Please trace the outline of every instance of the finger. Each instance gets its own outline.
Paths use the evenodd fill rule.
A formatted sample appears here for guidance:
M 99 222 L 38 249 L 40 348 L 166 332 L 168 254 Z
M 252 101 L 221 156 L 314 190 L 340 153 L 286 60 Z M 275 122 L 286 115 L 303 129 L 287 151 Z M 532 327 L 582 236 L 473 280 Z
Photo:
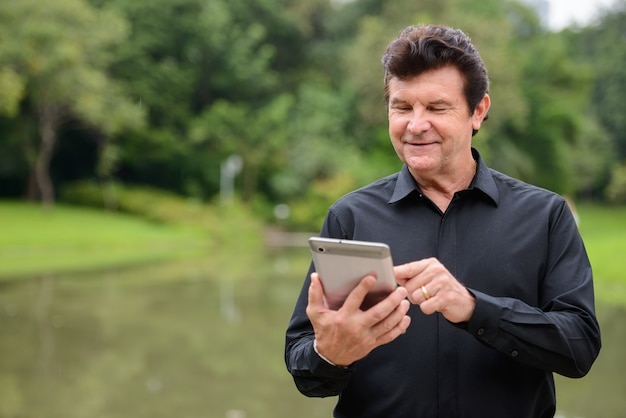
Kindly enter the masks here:
M 397 282 L 401 285 L 403 285 L 411 279 L 420 274 L 425 270 L 428 264 L 428 260 L 420 260 L 400 265 L 394 266 L 394 273 L 396 277 Z
M 313 272 L 310 277 L 311 281 L 308 293 L 308 307 L 316 311 L 326 308 L 323 299 L 323 289 L 318 273 Z
M 399 306 L 403 302 L 407 295 L 406 289 L 402 287 L 398 287 L 386 298 L 372 307 L 367 312 L 367 325 L 372 327 L 387 319 Z
M 426 315 L 431 315 L 439 311 L 439 301 L 434 301 L 429 299 L 428 301 L 425 301 L 419 304 L 419 307 L 422 312 Z
M 354 289 L 350 293 L 346 299 L 341 309 L 346 310 L 354 311 L 359 310 L 367 294 L 371 288 L 373 288 L 376 282 L 376 277 L 369 275 L 364 277 Z
M 374 335 L 380 336 L 390 331 L 397 326 L 402 320 L 407 313 L 409 309 L 410 305 L 409 301 L 403 299 L 397 307 L 388 316 L 373 327 Z
M 410 299 L 417 304 L 421 304 L 429 300 L 434 297 L 436 293 L 432 281 L 428 286 L 424 285 L 420 286 L 412 292 Z
M 388 343 L 394 340 L 406 332 L 411 322 L 411 318 L 405 314 L 401 319 L 394 327 L 387 332 L 379 336 L 376 340 L 377 345 L 383 345 Z

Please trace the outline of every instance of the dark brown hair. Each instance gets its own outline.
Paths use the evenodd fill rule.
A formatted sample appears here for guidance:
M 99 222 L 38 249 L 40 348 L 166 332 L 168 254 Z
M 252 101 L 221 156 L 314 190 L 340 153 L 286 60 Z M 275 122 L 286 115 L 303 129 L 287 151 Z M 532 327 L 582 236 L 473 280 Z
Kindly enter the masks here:
M 470 40 L 469 36 L 460 30 L 440 25 L 407 26 L 388 46 L 382 58 L 385 73 L 384 84 L 384 97 L 387 105 L 389 101 L 389 82 L 393 77 L 402 80 L 408 80 L 426 71 L 438 69 L 448 66 L 455 66 L 464 76 L 464 93 L 470 112 L 473 113 L 477 105 L 488 91 L 489 81 L 486 68 L 477 50 Z

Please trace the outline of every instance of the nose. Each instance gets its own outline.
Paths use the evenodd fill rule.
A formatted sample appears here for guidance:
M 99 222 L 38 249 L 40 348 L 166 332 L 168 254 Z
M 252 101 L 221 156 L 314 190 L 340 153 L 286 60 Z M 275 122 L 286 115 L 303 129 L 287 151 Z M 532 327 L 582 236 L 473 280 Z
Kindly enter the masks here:
M 431 126 L 430 122 L 424 112 L 418 109 L 414 109 L 411 113 L 410 118 L 408 122 L 407 129 L 410 133 L 417 135 L 429 130 Z

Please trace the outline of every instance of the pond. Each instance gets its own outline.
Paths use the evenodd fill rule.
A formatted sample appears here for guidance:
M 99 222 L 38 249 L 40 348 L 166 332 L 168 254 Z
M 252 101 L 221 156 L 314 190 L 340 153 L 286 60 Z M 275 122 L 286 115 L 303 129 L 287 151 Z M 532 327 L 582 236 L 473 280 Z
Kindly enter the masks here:
M 247 265 L 248 275 L 217 274 L 207 261 L 181 262 L 93 274 L 62 276 L 43 275 L 32 279 L 0 283 L 0 418 L 26 417 L 41 418 L 172 418 L 255 418 L 330 417 L 334 399 L 308 399 L 297 392 L 284 366 L 283 355 L 284 332 L 308 262 L 308 253 L 297 249 L 284 253 L 265 254 L 265 262 Z M 626 310 L 601 305 L 598 310 L 603 332 L 603 352 L 588 377 L 576 380 L 558 378 L 559 417 L 623 417 L 626 410 L 626 362 L 622 348 L 626 343 Z

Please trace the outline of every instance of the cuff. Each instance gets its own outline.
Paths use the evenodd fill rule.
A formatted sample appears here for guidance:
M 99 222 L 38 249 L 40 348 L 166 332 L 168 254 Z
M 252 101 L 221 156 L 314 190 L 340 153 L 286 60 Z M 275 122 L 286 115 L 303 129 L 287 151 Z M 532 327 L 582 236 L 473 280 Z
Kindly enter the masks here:
M 348 367 L 340 366 L 337 365 L 328 359 L 319 352 L 317 346 L 317 341 L 318 340 L 314 339 L 313 344 L 313 348 L 316 354 L 323 360 L 330 365 L 331 365 L 338 368 L 344 369 L 348 369 Z

